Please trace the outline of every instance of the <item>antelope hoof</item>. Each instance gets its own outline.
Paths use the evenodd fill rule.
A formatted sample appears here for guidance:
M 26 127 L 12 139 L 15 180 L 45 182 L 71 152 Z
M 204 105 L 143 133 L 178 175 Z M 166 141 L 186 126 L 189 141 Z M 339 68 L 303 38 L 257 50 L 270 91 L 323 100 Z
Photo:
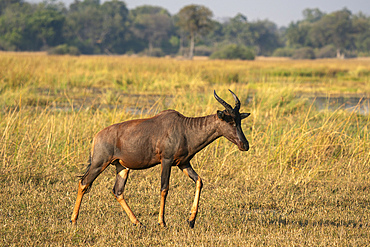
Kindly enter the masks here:
M 136 223 L 133 223 L 133 226 L 144 229 L 147 228 L 140 222 Z
M 191 229 L 192 228 L 193 229 L 194 228 L 195 220 L 196 219 L 189 221 L 188 219 L 187 221 Z
M 77 225 L 77 221 L 74 221 L 70 220 L 71 226 L 76 227 Z
M 166 223 L 165 222 L 161 222 L 159 223 L 158 224 L 158 225 L 164 228 L 166 227 Z

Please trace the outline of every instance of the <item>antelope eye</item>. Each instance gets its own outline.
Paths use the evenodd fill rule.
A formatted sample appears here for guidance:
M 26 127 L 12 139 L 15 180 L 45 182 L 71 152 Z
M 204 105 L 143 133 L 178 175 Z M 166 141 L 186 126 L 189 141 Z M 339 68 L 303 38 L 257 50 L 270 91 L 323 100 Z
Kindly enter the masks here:
M 231 123 L 230 124 L 234 122 L 234 120 L 231 116 L 227 115 L 225 115 L 224 119 L 227 123 Z
M 232 121 L 228 123 L 234 127 L 236 127 L 236 123 L 233 121 Z

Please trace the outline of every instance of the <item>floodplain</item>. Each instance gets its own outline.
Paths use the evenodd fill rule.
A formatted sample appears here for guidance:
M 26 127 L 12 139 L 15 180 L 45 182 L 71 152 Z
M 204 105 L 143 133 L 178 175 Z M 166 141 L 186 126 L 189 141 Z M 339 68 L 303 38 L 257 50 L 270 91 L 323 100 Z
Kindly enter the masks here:
M 366 246 L 370 240 L 370 116 L 369 112 L 370 82 L 370 59 L 325 60 L 275 60 L 263 59 L 254 61 L 188 60 L 118 56 L 49 56 L 43 53 L 21 53 L 1 52 L 0 60 L 0 246 L 271 246 Z M 146 228 L 134 227 L 111 192 L 115 179 L 115 169 L 111 166 L 96 179 L 91 190 L 83 199 L 77 227 L 71 227 L 69 221 L 77 194 L 78 176 L 84 173 L 94 134 L 109 125 L 131 119 L 149 117 L 163 110 L 174 109 L 189 117 L 213 114 L 223 107 L 213 98 L 213 91 L 232 105 L 233 99 L 228 89 L 234 91 L 242 101 L 241 111 L 252 113 L 243 123 L 243 130 L 250 143 L 249 152 L 240 152 L 236 146 L 223 138 L 218 139 L 195 156 L 191 163 L 204 182 L 199 211 L 194 229 L 190 229 L 186 222 L 195 192 L 195 184 L 178 169 L 172 169 L 169 194 L 166 205 L 166 228 L 157 227 L 160 195 L 160 166 L 145 170 L 131 172 L 125 191 L 125 198 L 135 214 Z

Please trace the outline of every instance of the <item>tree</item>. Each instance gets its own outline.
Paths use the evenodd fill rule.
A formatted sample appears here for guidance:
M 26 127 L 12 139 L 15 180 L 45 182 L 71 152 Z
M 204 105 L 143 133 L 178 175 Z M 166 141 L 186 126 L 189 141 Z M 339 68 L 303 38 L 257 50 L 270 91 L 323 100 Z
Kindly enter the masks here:
M 64 30 L 64 34 L 67 39 L 69 44 L 77 47 L 82 53 L 87 54 L 101 53 L 101 39 L 105 32 L 103 29 L 103 17 L 102 12 L 100 8 L 100 0 L 85 0 L 82 2 L 78 0 L 74 0 L 76 1 L 70 5 L 70 9 L 67 16 L 66 20 L 66 24 Z
M 63 7 L 59 4 L 54 4 L 54 2 L 45 2 L 38 4 L 31 4 L 21 1 L 8 1 L 13 3 L 6 6 L 0 17 L 0 44 L 0 49 L 11 50 L 29 50 L 34 51 L 58 44 L 63 40 L 62 35 L 62 30 L 64 22 L 64 17 L 62 13 Z
M 358 52 L 364 55 L 370 55 L 370 17 L 366 17 L 363 13 L 360 12 L 359 14 L 353 16 L 352 21 L 352 28 L 353 32 L 354 44 Z
M 27 30 L 33 38 L 34 42 L 37 46 L 36 50 L 43 48 L 43 49 L 60 44 L 63 40 L 63 33 L 62 31 L 65 19 L 64 15 L 58 10 L 59 6 L 52 3 L 43 2 L 39 4 L 35 12 L 29 17 L 28 22 L 28 26 Z
M 353 43 L 351 32 L 352 28 L 351 12 L 346 9 L 342 9 L 344 10 L 334 12 L 323 17 L 319 21 L 315 22 L 310 31 L 310 38 L 314 46 L 318 47 L 322 47 L 329 44 L 334 44 L 337 50 L 337 58 L 342 57 L 342 52 L 346 47 L 350 47 Z
M 307 8 L 302 12 L 304 19 L 304 21 L 312 23 L 320 20 L 325 14 L 326 13 L 322 12 L 317 8 L 312 9 L 308 8 Z
M 250 26 L 247 21 L 247 17 L 239 13 L 224 24 L 224 26 L 225 38 L 232 43 L 237 44 L 251 46 L 254 42 L 251 30 L 250 31 Z
M 295 23 L 291 22 L 288 27 L 285 31 L 286 45 L 289 47 L 300 47 L 309 45 L 310 40 L 308 35 L 311 28 L 310 24 L 306 22 L 299 22 L 299 21 Z
M 29 18 L 32 14 L 32 6 L 28 3 L 17 2 L 13 4 L 7 5 L 0 16 L 0 50 L 30 50 L 33 44 L 26 40 L 30 40 L 27 36 L 27 22 Z
M 215 20 L 212 20 L 212 28 L 208 34 L 202 37 L 202 39 L 203 43 L 209 46 L 217 46 L 217 42 L 218 43 L 222 42 L 225 38 L 225 33 L 224 24 L 219 22 Z
M 252 33 L 254 40 L 254 44 L 257 48 L 258 50 L 258 54 L 265 55 L 272 55 L 273 51 L 280 46 L 281 46 L 280 43 L 278 31 L 276 24 L 270 21 L 266 20 L 259 20 L 250 24 L 250 29 Z
M 102 51 L 108 54 L 113 53 L 122 54 L 127 51 L 125 45 L 127 41 L 128 32 L 128 26 L 127 22 L 129 13 L 125 3 L 117 0 L 106 2 L 101 6 L 102 20 L 103 20 L 102 27 L 102 31 L 99 38 L 100 44 Z
M 135 9 L 131 11 L 132 19 L 132 29 L 135 35 L 140 38 L 148 42 L 148 54 L 150 57 L 153 53 L 153 48 L 155 43 L 158 45 L 163 38 L 167 37 L 169 32 L 173 26 L 172 24 L 171 17 L 168 11 L 160 7 L 145 5 Z
M 295 48 L 299 47 L 312 46 L 312 41 L 310 38 L 310 31 L 315 22 L 319 21 L 326 13 L 322 12 L 317 8 L 311 9 L 307 8 L 302 11 L 302 16 L 303 14 L 304 19 L 296 22 L 291 22 L 286 30 L 285 29 L 284 37 L 286 41 L 286 45 L 289 47 L 295 47 Z
M 23 0 L 1 0 L 0 3 L 0 14 L 2 14 L 7 7 L 14 4 L 22 4 L 23 2 Z
M 190 47 L 189 58 L 192 59 L 194 52 L 194 44 L 196 35 L 203 35 L 209 32 L 212 28 L 212 22 L 211 18 L 214 14 L 209 9 L 204 6 L 198 5 L 189 5 L 184 7 L 179 11 L 178 16 L 178 20 L 177 24 L 180 28 L 189 33 L 190 37 Z

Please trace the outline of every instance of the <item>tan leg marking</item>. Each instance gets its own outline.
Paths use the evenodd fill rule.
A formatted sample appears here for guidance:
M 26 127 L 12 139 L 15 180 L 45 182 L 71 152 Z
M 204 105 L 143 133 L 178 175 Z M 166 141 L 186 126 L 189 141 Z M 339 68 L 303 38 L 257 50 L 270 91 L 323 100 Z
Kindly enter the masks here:
M 73 225 L 75 225 L 79 214 L 79 210 L 81 205 L 82 199 L 85 192 L 85 190 L 87 187 L 87 185 L 83 185 L 82 186 L 81 181 L 79 181 L 78 190 L 78 192 L 76 201 L 74 209 L 71 217 L 71 221 Z
M 134 214 L 124 199 L 123 195 L 121 195 L 117 197 L 115 196 L 117 200 L 120 204 L 130 219 L 133 224 L 138 225 L 136 224 L 140 225 L 141 223 L 139 222 Z
M 160 204 L 160 208 L 158 220 L 158 224 L 163 227 L 166 227 L 166 224 L 164 220 L 165 208 L 165 203 L 169 188 L 167 186 L 167 189 L 162 191 L 161 194 Z
M 117 200 L 120 204 L 130 219 L 133 224 L 137 225 L 141 225 L 141 223 L 139 222 L 134 214 L 126 202 L 123 195 L 123 191 L 122 190 L 122 194 L 117 197 L 118 196 L 114 195 Z M 118 173 L 119 176 L 124 179 L 127 180 L 129 173 L 129 169 L 124 169 Z M 120 162 L 121 164 L 121 161 Z
M 189 219 L 189 221 L 193 221 L 196 217 L 198 210 L 200 197 L 202 186 L 201 178 L 198 175 L 198 180 L 196 182 L 196 191 L 194 201 L 191 210 L 191 215 Z
M 203 186 L 202 181 L 199 175 L 198 176 L 197 174 L 198 178 L 196 182 L 196 190 L 194 199 L 192 207 L 190 213 L 189 223 L 192 228 L 194 227 L 195 218 L 196 218 L 199 206 L 200 194 L 201 194 L 202 186 Z M 188 177 L 190 177 L 188 171 L 186 167 L 183 171 Z M 191 166 L 190 169 L 192 169 Z M 194 172 L 193 169 L 192 171 Z

